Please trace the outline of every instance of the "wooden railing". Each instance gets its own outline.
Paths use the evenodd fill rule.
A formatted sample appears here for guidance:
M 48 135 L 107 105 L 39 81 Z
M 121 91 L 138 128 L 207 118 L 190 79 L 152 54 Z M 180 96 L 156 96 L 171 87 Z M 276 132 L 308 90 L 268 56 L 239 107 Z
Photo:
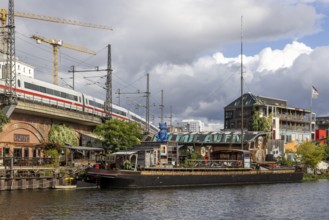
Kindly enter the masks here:
M 47 165 L 52 164 L 56 161 L 55 160 L 54 158 L 31 157 L 26 158 L 18 157 L 13 157 L 13 166 L 43 166 Z M 7 167 L 11 166 L 11 161 L 12 157 L 0 157 L 0 165 Z

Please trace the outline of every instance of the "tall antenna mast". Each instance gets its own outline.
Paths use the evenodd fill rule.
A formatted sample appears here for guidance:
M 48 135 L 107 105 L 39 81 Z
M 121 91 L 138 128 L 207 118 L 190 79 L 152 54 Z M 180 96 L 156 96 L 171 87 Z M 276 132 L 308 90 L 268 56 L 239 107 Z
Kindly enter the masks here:
M 241 16 L 241 148 L 243 151 L 243 145 L 244 133 L 243 135 L 244 127 L 244 114 L 243 97 L 243 16 Z

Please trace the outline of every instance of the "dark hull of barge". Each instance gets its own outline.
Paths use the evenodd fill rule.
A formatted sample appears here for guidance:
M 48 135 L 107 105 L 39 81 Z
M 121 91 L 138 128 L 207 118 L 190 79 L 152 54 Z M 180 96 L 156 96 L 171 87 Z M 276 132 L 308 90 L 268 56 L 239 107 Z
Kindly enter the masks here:
M 236 185 L 259 184 L 290 183 L 302 182 L 303 177 L 303 173 L 295 170 L 253 170 L 231 169 L 151 169 L 140 171 L 130 171 L 126 170 L 116 171 L 97 169 L 90 169 L 86 174 L 87 178 L 98 182 L 100 188 L 111 188 L 116 189 L 121 188 L 151 188 L 174 187 L 184 187 L 207 186 Z

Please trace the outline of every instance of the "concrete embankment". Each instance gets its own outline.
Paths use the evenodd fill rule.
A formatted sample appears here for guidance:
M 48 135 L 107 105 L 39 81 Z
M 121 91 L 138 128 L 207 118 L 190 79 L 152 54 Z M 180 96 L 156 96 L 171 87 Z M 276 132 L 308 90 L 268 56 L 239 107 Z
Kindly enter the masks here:
M 42 189 L 53 188 L 57 185 L 64 184 L 65 180 L 62 178 L 52 178 L 46 177 L 26 178 L 7 178 L 4 177 L 0 178 L 0 191 L 9 190 L 16 190 L 37 189 Z
M 33 166 L 35 167 L 22 166 L 16 167 L 18 166 L 5 167 L 1 166 L 0 169 L 0 191 L 11 190 L 19 190 L 42 189 L 48 189 L 55 188 L 55 186 L 75 185 L 78 176 L 85 170 L 73 167 L 51 167 Z M 86 183 L 81 186 L 86 187 L 90 186 Z M 77 182 L 82 182 L 81 180 Z M 77 184 L 78 186 L 82 184 Z

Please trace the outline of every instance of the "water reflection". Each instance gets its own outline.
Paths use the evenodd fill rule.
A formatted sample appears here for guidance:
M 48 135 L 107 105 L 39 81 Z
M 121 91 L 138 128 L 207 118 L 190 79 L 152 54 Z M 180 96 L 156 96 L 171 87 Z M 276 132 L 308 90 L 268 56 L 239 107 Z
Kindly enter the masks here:
M 0 192 L 0 210 L 2 219 L 126 219 L 257 219 L 328 219 L 327 206 L 329 202 L 329 181 L 325 181 L 288 184 L 258 185 L 240 186 L 174 189 L 130 190 L 101 190 L 97 189 L 68 191 L 62 190 L 5 191 Z

